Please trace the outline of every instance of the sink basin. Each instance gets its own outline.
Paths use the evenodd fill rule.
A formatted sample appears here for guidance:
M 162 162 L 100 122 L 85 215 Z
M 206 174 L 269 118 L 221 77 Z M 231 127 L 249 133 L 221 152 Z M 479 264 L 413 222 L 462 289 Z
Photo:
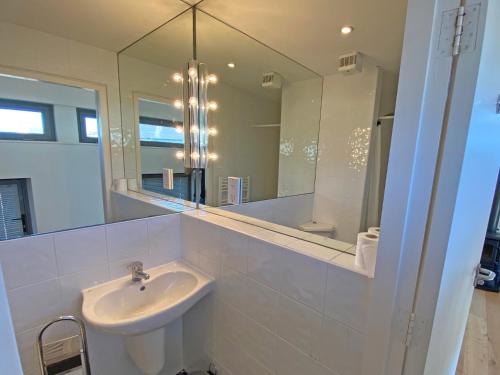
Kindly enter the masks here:
M 150 279 L 142 282 L 131 282 L 131 275 L 83 290 L 83 316 L 88 323 L 105 332 L 126 335 L 137 335 L 153 331 L 164 326 L 182 315 L 198 301 L 212 290 L 214 286 L 214 281 L 186 265 L 180 262 L 174 262 L 147 270 L 150 275 Z

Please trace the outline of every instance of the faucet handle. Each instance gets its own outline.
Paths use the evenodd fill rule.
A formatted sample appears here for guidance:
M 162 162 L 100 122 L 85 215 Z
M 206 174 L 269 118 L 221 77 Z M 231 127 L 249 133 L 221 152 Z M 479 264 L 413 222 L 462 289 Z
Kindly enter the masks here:
M 143 263 L 140 261 L 136 261 L 132 262 L 127 265 L 127 269 L 130 271 L 135 272 L 144 270 L 143 269 Z

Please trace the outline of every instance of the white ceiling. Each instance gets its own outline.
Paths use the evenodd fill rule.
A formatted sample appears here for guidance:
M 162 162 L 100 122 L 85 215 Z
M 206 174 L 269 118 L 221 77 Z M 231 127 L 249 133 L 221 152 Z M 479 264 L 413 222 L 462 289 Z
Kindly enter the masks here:
M 302 63 L 317 72 L 324 75 L 335 72 L 337 68 L 337 56 L 357 50 L 372 58 L 385 69 L 392 71 L 399 71 L 407 0 L 236 0 L 203 0 L 198 7 L 292 58 Z M 354 25 L 354 32 L 347 37 L 340 34 L 340 28 L 344 25 Z
M 306 68 L 208 15 L 202 12 L 197 13 L 197 58 L 208 65 L 210 73 L 214 73 L 225 83 L 250 92 L 254 95 L 263 97 L 277 101 L 281 101 L 281 90 L 265 89 L 261 86 L 262 77 L 263 73 L 278 72 L 288 82 L 294 82 L 317 78 L 316 74 Z M 192 12 L 187 12 L 163 26 L 123 51 L 122 54 L 181 72 L 183 67 L 192 56 Z M 229 69 L 227 65 L 230 61 L 236 64 L 236 69 Z
M 355 50 L 362 52 L 372 58 L 384 68 L 393 71 L 398 71 L 399 67 L 406 7 L 406 0 L 294 0 L 205 0 L 197 4 L 200 8 L 231 25 L 322 74 L 329 74 L 336 70 L 338 55 Z M 0 21 L 10 22 L 115 51 L 119 51 L 145 34 L 188 8 L 190 4 L 196 4 L 199 0 L 105 0 L 0 0 Z M 347 24 L 354 25 L 355 31 L 347 37 L 342 36 L 339 31 L 341 26 Z
M 188 4 L 178 0 L 19 0 L 0 0 L 0 21 L 8 22 L 31 28 L 82 42 L 113 51 L 119 51 L 149 32 L 188 8 Z

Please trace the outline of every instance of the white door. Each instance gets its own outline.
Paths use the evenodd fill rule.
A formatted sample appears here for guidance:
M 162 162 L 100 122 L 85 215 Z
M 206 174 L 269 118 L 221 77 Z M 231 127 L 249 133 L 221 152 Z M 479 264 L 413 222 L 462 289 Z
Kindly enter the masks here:
M 500 165 L 500 116 L 497 103 L 500 93 L 500 21 L 500 1 L 468 0 L 464 3 L 470 20 L 478 20 L 477 37 L 468 40 L 468 51 L 460 54 L 454 65 L 454 75 L 448 101 L 444 136 L 442 140 L 423 252 L 423 257 L 414 307 L 415 321 L 414 335 L 406 354 L 404 374 L 454 375 L 459 356 L 474 288 L 475 271 L 480 259 Z

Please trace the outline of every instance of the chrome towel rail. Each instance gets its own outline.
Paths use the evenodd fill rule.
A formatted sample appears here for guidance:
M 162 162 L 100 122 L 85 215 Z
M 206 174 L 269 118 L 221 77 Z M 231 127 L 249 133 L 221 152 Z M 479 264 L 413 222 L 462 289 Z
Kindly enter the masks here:
M 80 342 L 80 354 L 82 361 L 82 365 L 83 375 L 91 375 L 90 365 L 89 360 L 85 326 L 82 320 L 73 316 L 60 316 L 60 317 L 49 322 L 40 330 L 37 341 L 37 346 L 39 362 L 42 375 L 49 375 L 47 369 L 44 356 L 43 347 L 43 335 L 46 330 L 52 325 L 60 322 L 69 321 L 74 323 L 78 326 L 79 330 Z

